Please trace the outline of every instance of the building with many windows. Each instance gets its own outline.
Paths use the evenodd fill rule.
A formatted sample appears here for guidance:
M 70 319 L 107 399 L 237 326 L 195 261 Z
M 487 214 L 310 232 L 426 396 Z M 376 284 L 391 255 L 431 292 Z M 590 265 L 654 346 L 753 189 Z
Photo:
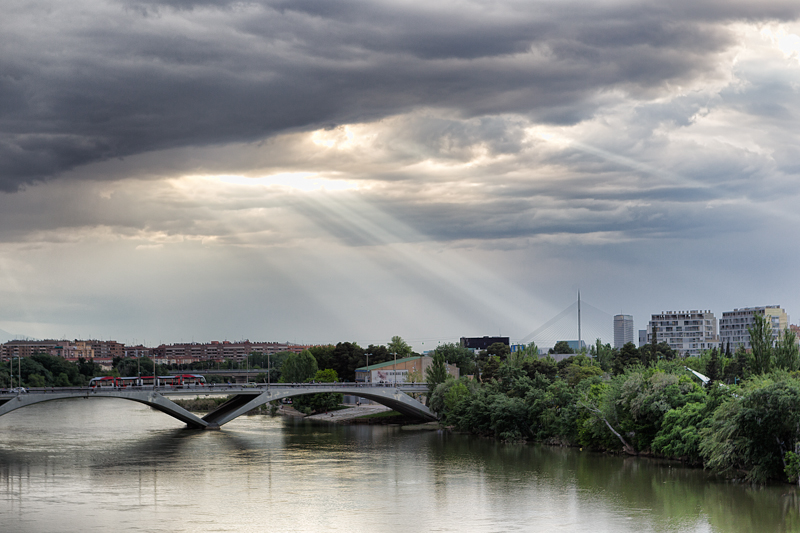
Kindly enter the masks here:
M 614 347 L 620 349 L 628 342 L 634 342 L 634 327 L 633 316 L 630 315 L 621 314 L 614 316 Z
M 4 360 L 21 357 L 29 357 L 35 354 L 42 353 L 49 354 L 51 350 L 56 350 L 60 347 L 70 344 L 70 341 L 64 340 L 57 340 L 51 339 L 49 340 L 19 340 L 9 341 L 3 344 L 0 348 L 0 353 Z
M 483 336 L 485 337 L 464 337 L 460 338 L 460 345 L 475 352 L 481 350 L 485 350 L 491 345 L 495 343 L 501 343 L 507 346 L 511 345 L 509 337 L 496 336 L 498 337 Z
M 722 317 L 719 322 L 719 333 L 721 346 L 726 348 L 729 344 L 733 352 L 740 346 L 747 350 L 751 348 L 748 328 L 753 326 L 754 320 L 753 316 L 757 314 L 768 317 L 772 325 L 774 340 L 778 337 L 781 331 L 788 327 L 789 318 L 785 311 L 776 305 L 769 306 L 742 308 L 731 311 L 723 312 Z
M 647 343 L 652 342 L 652 335 L 656 334 L 656 343 L 666 342 L 671 348 L 682 356 L 697 356 L 704 350 L 720 346 L 717 331 L 717 321 L 713 313 L 709 311 L 691 310 L 693 311 L 670 311 L 652 315 L 648 328 L 648 334 Z
M 247 355 L 253 353 L 269 354 L 271 355 L 282 352 L 290 352 L 299 353 L 310 346 L 289 343 L 267 342 L 253 342 L 246 340 L 241 342 L 219 341 L 212 341 L 208 343 L 184 343 L 167 345 L 163 344 L 152 350 L 152 355 L 165 364 L 186 364 L 199 361 L 219 361 L 230 360 L 238 362 L 244 361 Z

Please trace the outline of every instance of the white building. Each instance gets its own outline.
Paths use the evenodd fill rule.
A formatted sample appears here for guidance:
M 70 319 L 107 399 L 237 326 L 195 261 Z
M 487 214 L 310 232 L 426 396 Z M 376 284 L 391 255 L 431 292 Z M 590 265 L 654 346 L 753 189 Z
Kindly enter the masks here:
M 720 345 L 724 348 L 729 344 L 733 352 L 741 345 L 747 350 L 751 349 L 748 327 L 752 327 L 754 320 L 753 315 L 758 314 L 769 317 L 773 331 L 773 339 L 777 339 L 779 333 L 788 327 L 789 318 L 785 311 L 776 305 L 769 306 L 742 308 L 727 312 L 723 312 L 719 327 Z
M 627 343 L 634 341 L 634 328 L 633 317 L 630 315 L 621 314 L 614 316 L 614 347 L 620 349 Z
M 656 343 L 666 342 L 672 349 L 682 356 L 697 356 L 704 350 L 720 346 L 717 331 L 717 321 L 713 313 L 709 311 L 691 310 L 693 311 L 670 311 L 652 315 L 648 328 L 647 343 L 652 342 L 652 334 L 656 333 Z

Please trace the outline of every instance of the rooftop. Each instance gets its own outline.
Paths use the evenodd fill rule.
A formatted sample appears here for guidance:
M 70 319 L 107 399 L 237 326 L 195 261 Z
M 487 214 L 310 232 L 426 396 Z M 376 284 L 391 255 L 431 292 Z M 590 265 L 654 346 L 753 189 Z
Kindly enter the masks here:
M 377 369 L 383 368 L 395 365 L 395 360 L 390 361 L 373 365 L 361 367 L 356 369 L 356 372 L 366 372 Z M 397 359 L 396 362 L 398 364 L 415 360 L 422 359 L 422 356 L 417 356 L 413 357 L 409 357 Z

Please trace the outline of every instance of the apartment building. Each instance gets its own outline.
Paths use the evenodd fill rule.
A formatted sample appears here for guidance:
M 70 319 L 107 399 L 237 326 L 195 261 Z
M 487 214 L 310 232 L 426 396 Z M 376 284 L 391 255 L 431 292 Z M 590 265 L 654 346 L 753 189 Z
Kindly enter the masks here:
M 755 314 L 768 317 L 773 329 L 773 338 L 777 339 L 781 331 L 789 327 L 789 318 L 786 312 L 777 305 L 742 308 L 731 311 L 723 312 L 722 317 L 719 322 L 720 345 L 726 348 L 729 343 L 732 351 L 741 346 L 747 350 L 751 348 L 748 328 L 753 326 Z
M 42 353 L 48 353 L 52 350 L 69 343 L 70 341 L 49 339 L 50 340 L 15 340 L 4 343 L 0 349 L 0 357 L 5 360 L 10 358 L 25 357 L 29 357 L 35 354 Z
M 273 354 L 281 352 L 288 352 L 299 353 L 310 346 L 287 343 L 267 342 L 253 342 L 246 340 L 241 342 L 219 341 L 213 341 L 209 343 L 184 343 L 168 345 L 161 345 L 153 350 L 153 355 L 160 360 L 181 364 L 192 362 L 209 360 L 214 361 L 222 361 L 226 360 L 243 361 L 249 353 Z
M 704 350 L 720 346 L 717 331 L 717 320 L 711 311 L 690 310 L 692 311 L 669 311 L 651 315 L 651 320 L 648 325 L 647 343 L 652 342 L 652 335 L 656 334 L 656 343 L 666 342 L 673 350 L 683 356 L 697 356 Z
M 101 358 L 105 359 L 118 357 L 121 358 L 125 356 L 125 345 L 116 341 L 112 340 L 103 341 L 99 340 L 87 340 L 86 343 L 90 345 L 94 353 L 94 358 Z

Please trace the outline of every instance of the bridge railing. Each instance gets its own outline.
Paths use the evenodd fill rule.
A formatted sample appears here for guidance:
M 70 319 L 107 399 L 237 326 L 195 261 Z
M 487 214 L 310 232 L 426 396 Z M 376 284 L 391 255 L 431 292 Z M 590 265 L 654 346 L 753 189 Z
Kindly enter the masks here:
M 429 389 L 426 383 L 415 383 L 411 384 L 401 383 L 382 383 L 339 382 L 335 383 L 287 383 L 269 384 L 263 383 L 235 384 L 231 383 L 215 384 L 206 384 L 162 385 L 158 386 L 146 385 L 136 385 L 97 387 L 57 387 L 0 389 L 0 396 L 15 396 L 19 394 L 86 393 L 109 391 L 157 391 L 161 392 L 180 391 L 189 391 L 201 393 L 211 391 L 216 392 L 263 391 L 272 389 L 321 388 L 328 389 L 335 388 L 342 389 L 376 388 L 387 389 L 395 388 L 409 392 L 425 392 Z

